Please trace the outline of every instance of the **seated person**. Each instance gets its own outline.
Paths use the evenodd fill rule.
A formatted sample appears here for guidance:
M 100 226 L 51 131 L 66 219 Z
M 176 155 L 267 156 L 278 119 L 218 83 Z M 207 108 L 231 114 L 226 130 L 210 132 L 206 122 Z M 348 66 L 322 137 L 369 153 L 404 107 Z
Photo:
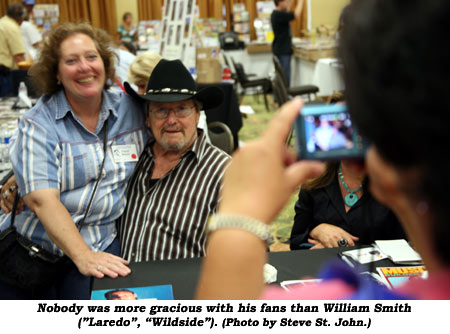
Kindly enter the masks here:
M 128 69 L 128 82 L 137 87 L 138 93 L 142 95 L 145 94 L 148 81 L 153 70 L 157 64 L 162 58 L 159 54 L 154 53 L 150 52 L 143 52 L 136 57 L 131 64 Z
M 128 81 L 133 89 L 137 90 L 138 94 L 143 95 L 147 92 L 147 84 L 153 70 L 158 63 L 162 58 L 160 55 L 152 52 L 144 52 L 138 55 L 129 67 L 128 72 Z M 204 130 L 204 134 L 207 142 L 210 143 L 209 135 L 207 130 L 208 128 L 206 115 L 204 110 L 200 110 L 200 117 L 198 125 L 199 128 Z
M 363 244 L 371 244 L 376 240 L 405 238 L 404 232 L 394 213 L 373 198 L 368 189 L 368 184 L 366 174 L 354 167 L 352 163 L 344 160 L 340 162 L 327 162 L 325 173 L 318 178 L 310 180 L 301 187 L 298 200 L 295 205 L 295 216 L 290 239 L 290 246 L 291 250 L 313 247 L 310 249 L 335 247 L 352 246 L 356 243 Z
M 220 88 L 210 87 L 197 91 L 197 87 L 190 73 L 179 60 L 169 61 L 162 58 L 155 67 L 148 82 L 145 94 L 140 95 L 133 90 L 128 83 L 124 84 L 126 92 L 139 102 L 148 104 L 147 124 L 154 137 L 146 145 L 137 165 L 128 188 L 128 198 L 126 211 L 121 217 L 119 225 L 122 254 L 125 258 L 135 262 L 153 260 L 199 257 L 205 254 L 206 235 L 204 231 L 208 216 L 215 212 L 218 205 L 221 182 L 225 167 L 230 158 L 226 153 L 206 142 L 204 132 L 198 126 L 201 108 L 208 109 L 219 105 L 223 99 L 223 93 Z

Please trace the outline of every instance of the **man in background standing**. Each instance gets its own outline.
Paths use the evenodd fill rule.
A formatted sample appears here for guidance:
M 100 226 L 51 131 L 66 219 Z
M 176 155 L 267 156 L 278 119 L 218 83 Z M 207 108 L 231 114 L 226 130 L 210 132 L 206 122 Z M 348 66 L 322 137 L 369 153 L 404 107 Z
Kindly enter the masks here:
M 7 96 L 11 91 L 11 81 L 10 70 L 17 68 L 18 63 L 25 60 L 25 51 L 20 30 L 20 25 L 25 17 L 25 9 L 20 3 L 13 3 L 7 7 L 6 15 L 0 19 L 0 97 Z
M 288 87 L 290 84 L 291 63 L 292 47 L 292 36 L 290 26 L 290 21 L 300 18 L 303 8 L 304 0 L 298 0 L 297 4 L 294 11 L 289 11 L 292 4 L 292 0 L 274 0 L 276 8 L 271 15 L 271 22 L 274 35 L 274 40 L 272 46 L 272 51 L 275 56 L 277 56 L 280 62 L 287 81 Z
M 40 45 L 42 38 L 41 34 L 36 27 L 32 22 L 32 14 L 33 8 L 35 4 L 35 0 L 23 0 L 23 4 L 26 9 L 26 13 L 25 18 L 20 26 L 20 29 L 22 34 L 24 46 L 27 53 L 27 59 L 28 55 L 33 60 L 37 59 Z

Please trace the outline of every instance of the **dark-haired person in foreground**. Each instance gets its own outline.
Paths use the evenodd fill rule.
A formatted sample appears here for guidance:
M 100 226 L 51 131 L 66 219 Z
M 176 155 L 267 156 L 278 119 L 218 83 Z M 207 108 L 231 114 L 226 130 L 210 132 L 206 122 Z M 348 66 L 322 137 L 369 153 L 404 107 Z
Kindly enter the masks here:
M 421 255 L 429 272 L 428 280 L 412 280 L 393 292 L 392 298 L 450 299 L 450 211 L 448 191 L 450 184 L 448 145 L 450 141 L 448 126 L 450 119 L 450 109 L 445 98 L 450 70 L 450 49 L 447 43 L 439 42 L 448 38 L 445 27 L 450 15 L 450 3 L 446 0 L 412 0 L 407 2 L 399 0 L 361 0 L 353 2 L 344 28 L 340 47 L 345 70 L 347 104 L 353 121 L 372 143 L 366 158 L 366 166 L 370 181 L 371 192 L 378 200 L 391 208 L 400 220 L 410 240 Z M 273 120 L 263 138 L 245 146 L 235 155 L 225 177 L 221 204 L 216 218 L 215 229 L 209 236 L 209 242 L 197 293 L 199 299 L 309 298 L 314 299 L 353 298 L 386 298 L 387 292 L 380 288 L 374 294 L 339 278 L 327 280 L 320 285 L 288 292 L 264 292 L 263 266 L 266 261 L 265 240 L 268 226 L 282 208 L 297 185 L 323 172 L 323 166 L 310 162 L 297 162 L 286 151 L 284 141 L 302 104 L 297 100 L 284 106 L 281 111 Z M 223 228 L 231 215 L 242 228 Z

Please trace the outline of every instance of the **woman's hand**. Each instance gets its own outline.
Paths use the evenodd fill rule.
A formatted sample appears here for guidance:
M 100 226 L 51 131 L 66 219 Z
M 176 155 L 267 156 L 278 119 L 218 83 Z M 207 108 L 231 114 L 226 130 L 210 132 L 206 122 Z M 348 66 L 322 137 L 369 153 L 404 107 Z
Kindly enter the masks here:
M 98 278 L 103 278 L 104 276 L 108 276 L 112 278 L 116 278 L 119 276 L 127 276 L 131 271 L 127 266 L 129 262 L 119 257 L 109 253 L 103 252 L 94 252 L 89 250 L 89 251 L 75 259 L 74 262 L 77 267 L 82 274 L 86 276 L 92 276 Z
M 354 246 L 356 241 L 360 239 L 357 237 L 352 235 L 341 228 L 330 224 L 322 223 L 317 226 L 312 230 L 310 234 L 311 238 L 309 241 L 315 245 L 311 249 L 339 247 L 341 246 L 338 243 L 340 239 L 345 239 L 347 242 L 347 246 Z
M 13 208 L 14 200 L 17 191 L 17 187 L 16 178 L 13 174 L 5 183 L 1 188 L 0 201 L 0 207 L 5 214 L 7 214 L 11 212 Z M 18 213 L 24 210 L 24 202 L 22 198 L 20 198 L 17 206 L 16 213 Z
M 312 250 L 317 249 L 322 249 L 326 247 L 320 242 L 314 239 L 310 238 L 308 238 L 308 243 L 315 245 L 308 249 Z
M 39 218 L 52 241 L 72 260 L 83 275 L 101 278 L 106 275 L 113 278 L 128 275 L 131 271 L 127 266 L 128 262 L 120 257 L 104 252 L 94 252 L 90 249 L 81 236 L 68 211 L 60 201 L 59 196 L 59 191 L 56 189 L 39 189 L 23 197 L 27 205 Z

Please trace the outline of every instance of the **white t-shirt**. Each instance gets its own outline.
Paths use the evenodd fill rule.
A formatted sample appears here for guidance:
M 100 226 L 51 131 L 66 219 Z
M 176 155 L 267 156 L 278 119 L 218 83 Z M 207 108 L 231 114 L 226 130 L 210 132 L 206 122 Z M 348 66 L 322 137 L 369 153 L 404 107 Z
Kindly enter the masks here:
M 42 37 L 39 31 L 38 30 L 31 22 L 27 21 L 23 21 L 20 27 L 21 33 L 23 38 L 24 46 L 26 50 L 26 51 L 31 57 L 34 61 L 37 58 L 38 54 L 38 49 L 34 48 L 33 45 L 34 44 L 42 41 Z

